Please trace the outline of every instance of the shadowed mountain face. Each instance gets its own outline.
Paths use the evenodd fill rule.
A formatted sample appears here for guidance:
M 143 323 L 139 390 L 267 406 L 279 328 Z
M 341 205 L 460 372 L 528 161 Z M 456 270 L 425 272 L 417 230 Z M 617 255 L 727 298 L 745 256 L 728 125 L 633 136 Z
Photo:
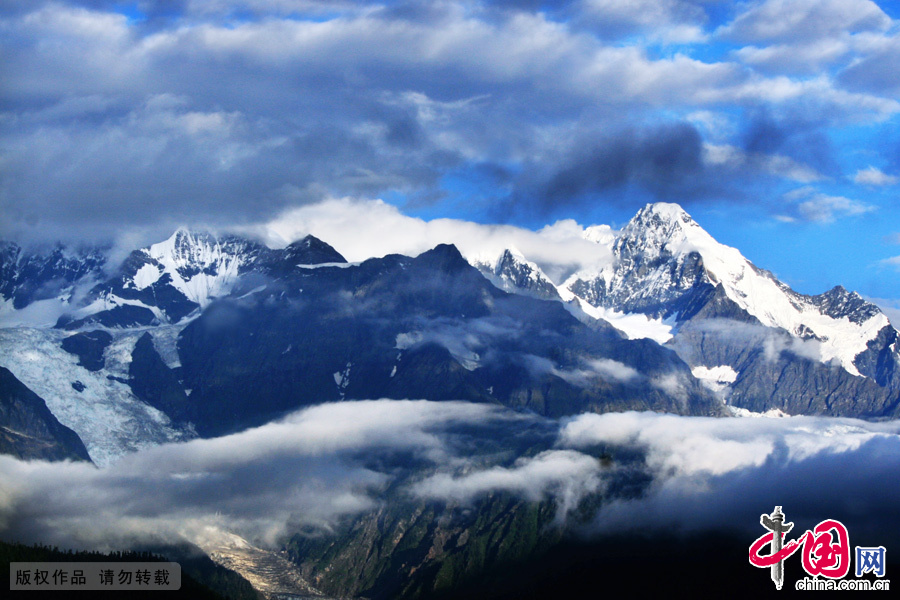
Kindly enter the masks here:
M 65 459 L 91 461 L 87 451 L 79 436 L 75 432 L 61 424 L 48 409 L 44 401 L 22 383 L 7 369 L 0 367 L 0 453 L 8 454 L 25 459 L 61 460 Z
M 500 403 L 555 416 L 593 410 L 601 412 L 637 408 L 688 414 L 720 414 L 719 402 L 692 378 L 686 365 L 673 352 L 647 340 L 628 340 L 603 322 L 591 327 L 575 319 L 560 303 L 504 293 L 492 285 L 451 246 L 440 246 L 413 259 L 395 256 L 369 260 L 358 266 L 309 268 L 269 282 L 265 288 L 214 304 L 183 330 L 178 343 L 184 386 L 191 389 L 190 412 L 199 432 L 210 435 L 265 422 L 286 411 L 310 404 L 342 399 L 399 398 L 459 399 Z
M 685 414 L 719 414 L 721 403 L 759 412 L 777 408 L 787 413 L 871 417 L 896 416 L 900 410 L 900 354 L 897 332 L 875 306 L 839 286 L 816 297 L 799 294 L 714 239 L 676 204 L 645 206 L 620 232 L 598 226 L 585 229 L 586 240 L 609 248 L 609 259 L 556 285 L 537 264 L 514 248 L 468 260 L 452 246 L 440 246 L 417 257 L 389 256 L 351 265 L 327 243 L 310 235 L 277 251 L 243 238 L 179 230 L 167 240 L 133 252 L 109 277 L 101 274 L 105 259 L 99 251 L 72 253 L 59 248 L 46 255 L 32 256 L 9 244 L 2 255 L 0 294 L 19 308 L 38 298 L 53 299 L 66 310 L 56 326 L 75 333 L 63 345 L 88 370 L 99 370 L 116 331 L 146 330 L 149 338 L 138 345 L 129 379 L 134 395 L 181 423 L 195 422 L 201 433 L 210 435 L 254 425 L 298 407 L 331 400 L 384 397 L 475 400 L 525 408 L 547 415 L 646 408 Z M 667 335 L 620 334 L 604 318 L 621 313 L 643 316 Z M 160 328 L 174 325 L 183 330 L 168 362 L 150 356 Z M 71 296 L 73 288 L 90 290 L 79 302 Z

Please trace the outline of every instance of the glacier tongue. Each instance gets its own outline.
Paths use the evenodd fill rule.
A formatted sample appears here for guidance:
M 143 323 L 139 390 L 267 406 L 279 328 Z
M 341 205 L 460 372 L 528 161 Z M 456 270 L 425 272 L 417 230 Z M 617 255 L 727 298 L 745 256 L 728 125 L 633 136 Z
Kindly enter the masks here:
M 713 391 L 724 394 L 730 385 L 736 381 L 738 374 L 734 369 L 726 365 L 721 365 L 713 367 L 699 366 L 692 369 L 692 373 L 694 377 L 701 381 L 704 386 Z
M 106 367 L 94 373 L 78 365 L 78 358 L 62 349 L 61 340 L 69 333 L 51 329 L 23 328 L 0 328 L 0 345 L 5 351 L 0 363 L 46 402 L 47 406 L 59 421 L 76 432 L 85 444 L 91 458 L 99 467 L 109 465 L 124 455 L 151 446 L 192 437 L 190 433 L 173 427 L 167 416 L 136 398 L 128 385 L 119 380 L 127 379 L 132 348 L 143 331 L 121 332 L 111 331 L 116 338 L 105 353 Z M 81 382 L 84 387 L 79 393 L 73 386 L 73 382 Z
M 660 344 L 664 344 L 672 339 L 672 323 L 640 313 L 623 313 L 615 310 L 602 307 L 595 307 L 561 286 L 559 290 L 560 295 L 567 304 L 567 308 L 577 317 L 579 312 L 592 318 L 607 321 L 630 339 L 650 339 Z

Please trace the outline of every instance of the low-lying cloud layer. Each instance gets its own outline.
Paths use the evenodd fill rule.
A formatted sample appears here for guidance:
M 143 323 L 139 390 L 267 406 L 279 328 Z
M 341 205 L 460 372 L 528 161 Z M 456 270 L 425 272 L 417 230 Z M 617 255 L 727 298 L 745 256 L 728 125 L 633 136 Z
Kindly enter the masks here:
M 875 543 L 900 542 L 900 485 L 894 475 L 900 467 L 900 422 L 873 423 L 849 419 L 810 417 L 736 419 L 685 418 L 647 413 L 626 413 L 603 415 L 583 415 L 565 423 L 560 432 L 560 445 L 581 449 L 597 445 L 638 450 L 646 455 L 646 467 L 654 480 L 641 498 L 613 500 L 598 512 L 590 529 L 594 534 L 632 530 L 648 532 L 737 531 L 757 531 L 759 515 L 781 504 L 800 531 L 828 518 L 841 519 L 851 531 Z
M 159 446 L 127 457 L 102 470 L 87 464 L 23 462 L 4 456 L 0 458 L 0 524 L 7 537 L 89 545 L 122 545 L 133 539 L 189 539 L 210 525 L 270 544 L 290 526 L 329 527 L 338 517 L 375 507 L 379 494 L 392 475 L 366 466 L 368 456 L 408 455 L 427 464 L 452 464 L 456 459 L 443 432 L 457 425 L 518 419 L 513 414 L 500 414 L 494 407 L 478 404 L 374 401 L 324 405 L 296 413 L 285 420 L 226 437 Z
M 666 532 L 731 531 L 755 540 L 759 515 L 780 504 L 801 529 L 830 517 L 843 520 L 852 538 L 886 545 L 900 541 L 900 485 L 895 476 L 900 468 L 900 424 L 814 417 L 717 419 L 681 417 L 651 413 L 587 414 L 555 422 L 484 404 L 381 400 L 328 404 L 300 411 L 281 421 L 222 438 L 168 444 L 134 454 L 103 470 L 87 464 L 28 462 L 0 456 L 0 534 L 7 539 L 93 547 L 121 547 L 137 541 L 208 540 L 212 532 L 235 533 L 262 545 L 276 545 L 285 535 L 303 528 L 326 532 L 341 520 L 399 498 L 384 493 L 388 484 L 399 483 L 405 500 L 474 504 L 490 493 L 508 493 L 527 501 L 555 500 L 558 524 L 588 537 L 614 532 Z M 570 520 L 566 517 L 589 494 L 607 498 L 593 517 Z M 619 482 L 641 472 L 647 482 L 639 493 L 623 492 Z

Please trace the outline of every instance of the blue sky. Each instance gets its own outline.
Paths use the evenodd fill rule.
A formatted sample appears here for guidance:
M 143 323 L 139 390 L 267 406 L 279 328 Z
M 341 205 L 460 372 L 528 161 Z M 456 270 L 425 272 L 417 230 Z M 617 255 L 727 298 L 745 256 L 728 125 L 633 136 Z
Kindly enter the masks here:
M 647 201 L 677 201 L 710 232 L 803 293 L 819 293 L 839 283 L 873 298 L 900 300 L 900 127 L 900 10 L 895 2 L 860 0 L 595 0 L 544 2 L 524 0 L 362 3 L 345 0 L 13 1 L 0 6 L 0 235 L 16 239 L 59 238 L 98 239 L 189 222 L 221 226 L 265 222 L 294 207 L 336 197 L 386 200 L 411 216 L 512 224 L 534 229 L 561 219 L 622 225 Z

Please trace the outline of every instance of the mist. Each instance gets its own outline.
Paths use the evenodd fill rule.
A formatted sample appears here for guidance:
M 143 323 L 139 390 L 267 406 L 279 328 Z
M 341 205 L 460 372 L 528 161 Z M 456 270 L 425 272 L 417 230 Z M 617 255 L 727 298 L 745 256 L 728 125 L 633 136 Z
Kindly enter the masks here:
M 57 544 L 63 547 L 110 549 L 150 542 L 198 541 L 235 534 L 263 547 L 275 547 L 299 530 L 329 534 L 341 520 L 351 519 L 396 498 L 471 506 L 495 493 L 510 494 L 524 502 L 553 501 L 557 510 L 556 525 L 588 541 L 615 532 L 668 533 L 729 532 L 746 537 L 748 544 L 759 535 L 758 517 L 778 503 L 801 530 L 830 517 L 844 521 L 852 537 L 886 545 L 897 540 L 900 523 L 900 424 L 817 417 L 759 418 L 700 418 L 646 413 L 586 414 L 556 421 L 491 405 L 461 402 L 377 400 L 326 404 L 296 412 L 279 421 L 225 437 L 166 444 L 131 454 L 105 469 L 82 463 L 29 461 L 0 456 L 0 533 L 5 539 Z M 600 495 L 605 499 L 588 517 L 566 518 L 585 498 Z M 647 480 L 638 493 L 624 492 L 620 482 L 638 473 Z M 385 494 L 391 484 L 400 486 L 400 496 Z

